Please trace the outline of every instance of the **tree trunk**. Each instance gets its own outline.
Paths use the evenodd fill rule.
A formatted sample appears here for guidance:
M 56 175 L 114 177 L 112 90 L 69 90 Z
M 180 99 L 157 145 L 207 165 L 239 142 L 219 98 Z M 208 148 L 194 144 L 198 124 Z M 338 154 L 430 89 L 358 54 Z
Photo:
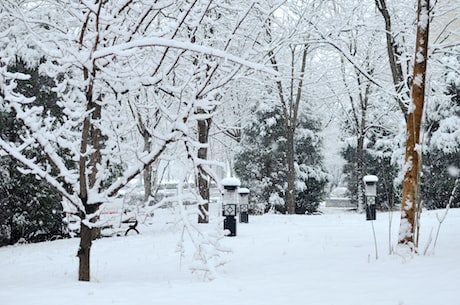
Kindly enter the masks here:
M 287 194 L 288 204 L 287 202 L 288 210 L 288 214 L 295 214 L 296 200 L 296 195 L 295 182 L 296 178 L 295 165 L 295 156 L 296 154 L 294 138 L 296 130 L 299 108 L 303 89 L 303 83 L 306 66 L 306 60 L 308 52 L 308 45 L 302 45 L 302 58 L 300 68 L 299 80 L 295 86 L 295 80 L 296 78 L 294 74 L 296 58 L 295 53 L 295 46 L 291 51 L 291 74 L 289 96 L 289 106 L 285 105 L 285 100 L 282 98 L 280 100 L 283 107 L 284 119 L 286 120 L 285 124 L 287 140 L 287 159 L 288 171 L 287 175 L 288 183 Z M 279 93 L 281 97 L 282 97 L 282 89 Z M 279 82 L 278 87 L 282 87 L 281 83 Z
M 98 204 L 88 204 L 88 182 L 90 189 L 94 187 L 97 181 L 98 167 L 101 162 L 101 131 L 96 127 L 92 123 L 101 120 L 101 115 L 102 107 L 93 101 L 93 85 L 91 82 L 87 90 L 86 97 L 88 102 L 87 107 L 87 112 L 90 113 L 83 121 L 83 126 L 80 150 L 79 169 L 79 175 L 80 197 L 85 210 L 80 212 L 81 223 L 80 228 L 80 246 L 77 255 L 79 258 L 79 281 L 90 281 L 90 252 L 92 244 L 92 240 L 100 233 L 100 229 L 95 230 L 85 225 L 84 222 L 88 216 L 96 212 L 100 205 Z M 88 163 L 88 144 L 92 143 L 92 151 L 89 157 Z M 85 79 L 88 79 L 87 70 L 85 70 Z M 93 218 L 89 221 L 96 221 L 96 218 Z M 87 166 L 89 166 L 89 175 Z
M 89 178 L 89 182 L 90 188 L 94 188 L 96 184 L 97 178 L 99 171 L 98 167 L 101 163 L 102 157 L 101 153 L 102 145 L 101 141 L 102 137 L 102 133 L 100 129 L 93 123 L 91 123 L 90 132 L 91 141 L 92 147 L 92 151 L 89 164 L 91 171 Z M 102 108 L 100 104 L 91 102 L 90 106 L 93 111 L 91 115 L 92 119 L 92 122 L 100 122 L 102 115 Z M 96 227 L 91 229 L 91 238 L 94 240 L 101 237 L 101 227 Z M 87 211 L 86 215 L 95 213 L 100 205 L 93 204 L 89 207 L 87 207 Z M 90 221 L 95 222 L 100 218 L 98 216 L 94 216 Z M 101 102 L 101 96 L 99 96 L 97 101 Z M 102 181 L 99 187 L 104 186 Z
M 82 221 L 80 225 L 80 242 L 79 249 L 77 255 L 79 258 L 79 281 L 90 281 L 90 256 L 92 241 L 96 239 L 97 236 L 100 231 L 99 228 L 90 228 Z M 86 217 L 95 213 L 99 208 L 101 204 L 95 204 L 87 205 L 87 198 L 82 198 L 82 201 L 85 207 L 86 212 L 79 215 L 82 220 Z M 91 222 L 96 222 L 98 217 L 94 217 L 88 220 Z
M 198 168 L 197 185 L 200 195 L 205 202 L 205 203 L 199 205 L 198 223 L 209 223 L 209 183 L 207 174 L 204 171 L 200 165 Z M 208 145 L 209 132 L 212 120 L 209 118 L 204 120 L 198 120 L 197 124 L 198 132 L 198 139 L 200 144 Z M 198 158 L 203 160 L 207 160 L 207 154 L 208 150 L 207 147 L 200 147 L 198 150 Z M 198 110 L 202 113 L 205 113 L 201 110 Z
M 364 167 L 364 140 L 365 136 L 361 130 L 361 134 L 357 137 L 356 160 L 356 172 L 357 194 L 358 212 L 363 212 L 364 210 L 364 196 L 363 187 Z
M 88 227 L 82 223 L 86 216 L 86 211 L 81 211 L 79 216 L 82 221 L 80 227 L 80 246 L 77 255 L 79 258 L 79 281 L 90 281 L 90 251 L 92 240 L 92 233 Z M 79 170 L 80 197 L 84 207 L 86 207 L 88 194 L 87 189 L 86 166 L 87 156 L 86 156 L 90 133 L 90 119 L 88 115 L 84 120 L 83 124 L 82 137 L 80 149 Z M 91 89 L 88 93 L 88 99 L 92 98 L 92 92 Z M 89 102 L 88 104 L 87 111 L 91 110 Z
M 287 180 L 288 184 L 287 189 L 287 210 L 288 214 L 295 214 L 295 209 L 296 205 L 295 200 L 296 195 L 295 188 L 295 180 L 296 176 L 295 169 L 295 154 L 294 133 L 295 131 L 293 127 L 289 126 L 287 129 L 287 161 L 288 165 Z
M 144 201 L 147 202 L 152 193 L 152 167 L 151 165 L 147 165 L 144 170 L 143 174 L 144 184 Z M 143 133 L 144 147 L 144 151 L 150 153 L 151 151 L 150 138 L 150 134 L 146 131 L 144 129 Z
M 412 251 L 416 251 L 416 244 L 415 233 L 417 229 L 417 216 L 419 176 L 421 151 L 420 142 L 420 134 L 424 103 L 427 55 L 429 24 L 429 0 L 418 0 L 418 19 L 413 78 L 412 89 L 412 104 L 408 116 L 406 127 L 405 174 L 403 182 L 402 204 L 401 219 L 398 244 L 408 246 Z
M 93 238 L 92 233 L 92 229 L 88 228 L 82 221 L 80 228 L 80 244 L 78 252 L 79 264 L 79 281 L 90 281 L 90 254 L 92 243 Z

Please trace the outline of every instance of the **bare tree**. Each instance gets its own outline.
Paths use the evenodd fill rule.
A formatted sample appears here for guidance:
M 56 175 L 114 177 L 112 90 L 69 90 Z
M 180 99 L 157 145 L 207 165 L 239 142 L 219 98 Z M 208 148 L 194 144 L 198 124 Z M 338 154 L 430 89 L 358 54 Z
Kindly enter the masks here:
M 301 100 L 303 81 L 303 75 L 305 71 L 307 54 L 308 54 L 308 46 L 303 44 L 300 48 L 301 52 L 300 75 L 297 82 L 297 78 L 294 74 L 296 57 L 298 54 L 295 46 L 291 46 L 291 50 L 290 55 L 292 76 L 287 94 L 280 79 L 276 81 L 276 86 L 279 99 L 279 105 L 281 106 L 284 119 L 284 128 L 286 133 L 287 143 L 287 149 L 286 153 L 288 170 L 287 175 L 287 210 L 289 214 L 295 214 L 295 195 L 296 197 L 295 186 L 296 173 L 295 166 L 295 148 L 294 137 L 297 125 L 299 107 Z M 274 53 L 271 52 L 270 59 L 274 69 L 279 72 L 277 59 L 275 57 Z
M 181 143 L 190 149 L 196 150 L 198 146 L 188 124 L 194 124 L 199 117 L 194 113 L 198 105 L 195 100 L 187 101 L 182 97 L 192 77 L 189 67 L 197 53 L 214 58 L 220 58 L 231 71 L 239 71 L 242 66 L 257 68 L 261 67 L 222 48 L 193 43 L 188 35 L 188 26 L 200 24 L 197 18 L 205 12 L 211 1 L 177 1 L 170 5 L 161 5 L 135 0 L 122 2 L 102 1 L 49 1 L 39 5 L 33 0 L 18 4 L 14 1 L 2 1 L 0 8 L 17 25 L 11 35 L 24 37 L 30 47 L 22 52 L 45 60 L 36 60 L 42 71 L 56 79 L 56 91 L 59 97 L 58 106 L 63 109 L 64 117 L 55 117 L 44 108 L 31 105 L 27 99 L 14 93 L 14 78 L 27 78 L 23 75 L 10 75 L 5 70 L 2 80 L 2 106 L 15 112 L 26 132 L 20 144 L 0 140 L 0 149 L 22 163 L 28 172 L 45 181 L 59 192 L 66 203 L 81 220 L 79 256 L 79 281 L 90 281 L 90 254 L 101 206 L 114 200 L 125 186 L 170 151 L 171 143 Z M 30 147 L 38 148 L 49 162 L 37 163 L 28 153 Z M 209 100 L 200 100 L 200 108 L 214 107 Z M 14 41 L 2 39 L 2 43 L 13 45 Z M 224 79 L 228 83 L 234 74 L 230 73 Z
M 305 92 L 306 86 L 308 57 L 313 48 L 311 44 L 312 39 L 307 31 L 315 21 L 322 4 L 310 3 L 301 3 L 293 1 L 287 1 L 280 9 L 280 16 L 274 15 L 272 19 L 267 20 L 266 27 L 266 38 L 270 48 L 266 54 L 271 66 L 279 76 L 271 80 L 273 84 L 273 95 L 277 97 L 275 104 L 280 108 L 283 116 L 286 144 L 287 190 L 286 199 L 287 212 L 295 215 L 296 207 L 296 155 L 294 139 L 298 125 L 299 111 L 301 104 L 305 102 L 306 98 Z

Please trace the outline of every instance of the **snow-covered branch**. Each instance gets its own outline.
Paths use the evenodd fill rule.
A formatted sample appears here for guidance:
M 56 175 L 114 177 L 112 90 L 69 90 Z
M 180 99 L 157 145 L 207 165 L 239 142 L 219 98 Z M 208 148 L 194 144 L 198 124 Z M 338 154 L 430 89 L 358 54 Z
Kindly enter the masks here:
M 185 41 L 180 41 L 159 37 L 154 37 L 150 38 L 146 38 L 124 43 L 119 45 L 102 48 L 95 52 L 92 56 L 96 59 L 112 55 L 123 56 L 131 55 L 137 48 L 150 47 L 167 47 L 190 51 L 208 55 L 220 58 L 226 61 L 230 61 L 252 69 L 259 70 L 272 74 L 276 74 L 274 72 L 263 65 L 249 61 L 219 49 L 208 47 Z

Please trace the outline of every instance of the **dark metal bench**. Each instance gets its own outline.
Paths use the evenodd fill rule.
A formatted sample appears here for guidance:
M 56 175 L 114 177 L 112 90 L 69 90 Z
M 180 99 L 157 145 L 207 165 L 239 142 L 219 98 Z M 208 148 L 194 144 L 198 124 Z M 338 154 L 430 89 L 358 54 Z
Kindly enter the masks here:
M 140 234 L 138 230 L 137 231 L 138 220 L 135 218 L 130 218 L 126 220 L 121 223 L 125 223 L 129 224 L 129 226 L 127 230 L 126 230 L 124 235 L 126 236 L 131 230 L 135 231 L 138 234 Z

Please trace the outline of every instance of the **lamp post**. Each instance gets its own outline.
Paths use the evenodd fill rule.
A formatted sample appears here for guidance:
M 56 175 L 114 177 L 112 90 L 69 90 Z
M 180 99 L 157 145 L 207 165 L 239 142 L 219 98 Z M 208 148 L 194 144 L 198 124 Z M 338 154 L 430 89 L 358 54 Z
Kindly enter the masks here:
M 238 198 L 237 189 L 240 184 L 240 180 L 236 178 L 226 178 L 221 181 L 222 186 L 224 187 L 223 202 L 222 209 L 223 209 L 222 213 L 224 217 L 224 230 L 228 230 L 229 232 L 228 236 L 236 236 L 237 232 L 236 219 L 235 217 L 237 213 L 238 202 Z
M 248 223 L 249 221 L 249 216 L 248 218 L 249 212 L 249 189 L 245 188 L 239 188 L 238 191 L 240 197 L 239 212 L 240 210 L 239 219 L 240 223 Z
M 376 206 L 375 199 L 377 195 L 377 187 L 378 177 L 374 175 L 367 175 L 363 177 L 363 181 L 365 185 L 366 207 L 366 220 L 376 220 Z

